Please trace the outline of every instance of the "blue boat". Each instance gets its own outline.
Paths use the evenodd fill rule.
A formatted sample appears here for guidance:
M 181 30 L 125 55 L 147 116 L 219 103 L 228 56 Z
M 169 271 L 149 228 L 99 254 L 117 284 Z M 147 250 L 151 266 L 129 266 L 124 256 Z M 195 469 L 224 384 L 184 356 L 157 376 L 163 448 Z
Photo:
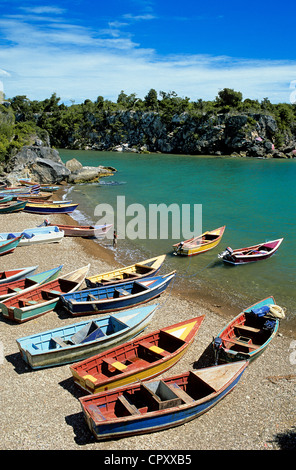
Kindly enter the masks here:
M 63 266 L 64 265 L 59 266 L 40 273 L 35 274 L 31 276 L 5 283 L 0 285 L 0 300 L 8 298 L 20 293 L 25 293 L 29 289 L 33 287 L 37 287 L 39 285 L 49 281 L 53 280 L 57 277 Z
M 25 212 L 32 213 L 47 215 L 48 214 L 70 213 L 74 211 L 78 206 L 79 204 L 66 203 L 64 204 L 54 203 L 50 203 L 44 202 L 44 204 L 42 203 L 34 203 L 28 202 L 30 203 L 26 203 L 26 206 L 24 210 Z
M 258 302 L 244 310 L 227 324 L 213 341 L 213 346 L 215 357 L 215 363 L 221 362 L 228 362 L 245 360 L 252 361 L 261 355 L 278 333 L 280 319 L 285 317 L 284 309 L 275 304 L 275 299 L 271 296 Z
M 247 366 L 248 361 L 242 361 L 219 366 L 215 366 L 187 372 L 171 377 L 160 380 L 140 381 L 133 384 L 79 398 L 80 402 L 87 424 L 97 440 L 114 439 L 158 431 L 181 425 L 205 413 L 227 395 L 237 384 Z
M 73 362 L 80 361 L 126 341 L 137 335 L 145 329 L 151 321 L 158 306 L 158 303 L 150 306 L 144 306 L 115 314 L 98 318 L 92 321 L 87 320 L 74 324 L 62 327 L 25 337 L 16 340 L 23 359 L 34 369 L 56 366 Z
M 60 242 L 64 236 L 64 232 L 60 230 L 57 226 L 44 226 L 42 227 L 38 227 L 26 229 L 21 232 L 12 232 L 0 233 L 0 241 L 5 240 L 11 240 L 18 237 L 23 236 L 19 243 L 19 246 L 28 246 L 28 245 L 44 243 Z
M 0 240 L 0 255 L 4 255 L 13 252 L 20 242 L 23 237 L 23 235 L 18 236 L 20 237 L 13 238 L 10 240 Z
M 120 286 L 114 285 L 107 286 L 82 290 L 60 296 L 63 307 L 73 316 L 77 316 L 101 313 L 106 313 L 120 310 L 135 306 L 151 300 L 161 295 L 166 289 L 175 276 L 176 272 L 174 270 L 172 273 L 161 276 L 152 277 L 138 281 L 130 281 L 120 284 Z

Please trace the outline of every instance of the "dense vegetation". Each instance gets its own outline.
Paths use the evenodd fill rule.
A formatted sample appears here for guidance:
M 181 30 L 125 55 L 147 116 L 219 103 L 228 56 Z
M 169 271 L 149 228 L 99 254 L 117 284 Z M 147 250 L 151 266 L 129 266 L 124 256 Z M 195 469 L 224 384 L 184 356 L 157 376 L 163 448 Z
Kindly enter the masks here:
M 72 148 L 75 148 L 75 141 L 83 140 L 83 136 L 90 133 L 99 125 L 103 127 L 107 116 L 123 111 L 143 112 L 153 112 L 158 114 L 162 122 L 166 124 L 169 132 L 173 117 L 187 113 L 198 118 L 214 116 L 221 114 L 269 114 L 275 118 L 279 130 L 275 137 L 277 146 L 281 147 L 282 131 L 295 135 L 296 125 L 296 104 L 290 104 L 284 103 L 272 104 L 267 97 L 261 101 L 249 99 L 243 99 L 242 93 L 226 88 L 219 92 L 214 101 L 204 101 L 200 98 L 195 102 L 186 97 L 181 99 L 175 92 L 157 92 L 152 88 L 143 99 L 137 98 L 135 93 L 128 95 L 122 90 L 115 103 L 100 96 L 94 102 L 88 99 L 80 104 L 73 103 L 68 106 L 60 102 L 60 98 L 54 93 L 50 98 L 40 101 L 31 101 L 25 96 L 18 96 L 9 99 L 0 106 L 0 159 L 4 160 L 24 145 L 28 145 L 38 138 L 46 142 L 49 136 L 50 145 L 61 148 L 69 146 L 69 135 L 71 135 Z M 115 120 L 112 125 L 118 131 L 122 123 Z M 253 120 L 250 116 L 249 123 Z

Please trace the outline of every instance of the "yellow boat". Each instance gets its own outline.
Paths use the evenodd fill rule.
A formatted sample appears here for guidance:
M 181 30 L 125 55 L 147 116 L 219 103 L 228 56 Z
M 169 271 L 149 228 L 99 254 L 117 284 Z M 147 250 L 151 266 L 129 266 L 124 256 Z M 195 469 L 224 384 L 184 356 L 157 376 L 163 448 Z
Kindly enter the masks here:
M 125 282 L 129 280 L 140 280 L 144 278 L 156 275 L 163 263 L 167 255 L 161 255 L 159 256 L 145 260 L 141 262 L 133 264 L 133 265 L 121 268 L 108 272 L 96 275 L 89 277 L 85 280 L 87 287 L 96 287 L 105 286 L 109 284 L 119 284 Z
M 200 254 L 212 249 L 218 245 L 222 238 L 225 229 L 225 225 L 221 227 L 214 230 L 205 232 L 201 235 L 178 243 L 173 246 L 174 250 L 174 254 L 184 256 L 191 256 Z
M 155 331 L 122 344 L 70 366 L 74 382 L 80 387 L 88 392 L 93 394 L 112 389 L 140 380 L 145 380 L 159 375 L 170 368 L 178 362 L 187 351 L 190 346 L 193 342 L 206 315 L 202 315 Z

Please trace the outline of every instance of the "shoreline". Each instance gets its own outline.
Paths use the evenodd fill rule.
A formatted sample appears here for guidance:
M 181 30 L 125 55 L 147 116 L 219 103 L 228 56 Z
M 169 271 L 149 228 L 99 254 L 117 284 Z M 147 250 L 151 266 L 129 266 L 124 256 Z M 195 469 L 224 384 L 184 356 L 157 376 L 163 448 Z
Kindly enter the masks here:
M 184 298 L 189 301 L 196 302 L 199 306 L 220 316 L 227 323 L 242 310 L 253 304 L 251 300 L 249 304 L 242 307 L 236 302 L 231 302 L 224 298 L 222 300 L 218 292 L 208 293 L 201 288 L 196 292 L 190 292 L 174 284 L 174 293 Z M 89 243 L 83 243 L 94 241 L 80 238 L 79 240 L 86 251 L 92 254 L 94 249 L 98 253 L 98 257 L 102 257 L 106 263 L 110 264 L 110 271 L 117 268 L 123 267 L 124 265 L 116 260 L 115 253 L 112 247 L 111 249 L 112 243 L 110 239 L 110 249 L 99 242 Z M 288 337 L 295 338 L 296 326 L 296 317 L 294 321 L 291 320 L 287 326 L 283 321 L 281 329 Z M 63 224 L 75 225 L 79 225 L 78 221 L 70 215 L 62 215 L 60 217 L 65 218 Z M 54 195 L 52 199 L 61 200 L 63 195 L 66 194 L 66 185 L 63 185 Z M 161 269 L 161 274 L 165 274 L 165 262 L 164 265 Z M 253 302 L 261 300 L 259 298 Z M 144 258 L 138 261 L 144 260 Z
M 288 378 L 296 374 L 296 365 L 291 363 L 291 339 L 283 334 L 282 329 L 264 353 L 249 366 L 234 391 L 207 413 L 184 425 L 161 432 L 99 443 L 92 436 L 83 418 L 78 398 L 84 395 L 73 382 L 68 365 L 34 371 L 21 359 L 15 339 L 53 328 L 78 322 L 81 318 L 72 318 L 61 310 L 56 310 L 20 325 L 1 318 L 0 326 L 3 355 L 0 361 L 0 391 L 5 407 L 2 411 L 5 419 L 0 432 L 2 450 L 101 450 L 105 451 L 152 450 L 241 450 L 279 450 L 290 444 L 290 437 L 295 425 L 295 380 Z M 179 291 L 176 284 L 153 303 L 159 303 L 160 307 L 144 334 L 195 316 L 206 315 L 197 337 L 185 356 L 164 375 L 174 375 L 185 370 L 212 365 L 211 340 L 227 322 L 221 313 L 224 308 L 216 312 L 212 304 L 187 298 Z M 13 253 L 1 257 L 3 269 L 35 265 L 39 265 L 38 272 L 64 263 L 62 274 L 91 263 L 89 275 L 113 269 L 117 264 L 112 251 L 88 239 L 66 237 L 59 243 L 17 248 Z M 19 231 L 42 223 L 44 216 L 21 212 L 1 216 L 3 231 Z M 79 224 L 69 215 L 51 215 L 51 223 Z M 54 197 L 59 199 L 59 192 Z M 96 317 L 89 315 L 90 320 Z

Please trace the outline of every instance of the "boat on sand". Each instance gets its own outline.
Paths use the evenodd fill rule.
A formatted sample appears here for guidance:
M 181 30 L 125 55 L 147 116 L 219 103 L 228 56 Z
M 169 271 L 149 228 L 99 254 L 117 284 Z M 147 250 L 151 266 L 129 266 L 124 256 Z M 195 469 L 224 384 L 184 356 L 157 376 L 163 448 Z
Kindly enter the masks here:
M 76 384 L 90 393 L 96 393 L 125 385 L 140 380 L 145 380 L 159 375 L 173 366 L 181 359 L 193 342 L 200 327 L 204 319 L 205 315 L 188 319 L 178 323 L 152 332 L 140 337 L 135 338 L 127 342 L 75 364 L 70 367 L 74 380 Z
M 237 384 L 248 364 L 248 360 L 224 365 L 215 366 L 187 372 L 160 380 L 139 381 L 136 383 L 80 398 L 79 399 L 86 421 L 91 431 L 97 440 L 114 439 L 158 431 L 178 426 L 198 417 L 209 410 L 228 394 Z M 229 420 L 233 419 L 229 415 Z

